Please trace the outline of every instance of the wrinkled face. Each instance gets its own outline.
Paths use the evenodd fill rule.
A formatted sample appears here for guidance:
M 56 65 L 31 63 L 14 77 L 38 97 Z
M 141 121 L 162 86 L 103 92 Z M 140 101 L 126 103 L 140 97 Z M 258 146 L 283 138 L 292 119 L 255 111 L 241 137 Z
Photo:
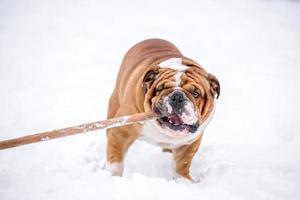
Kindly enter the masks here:
M 199 132 L 201 126 L 210 116 L 213 110 L 215 96 L 219 96 L 219 83 L 215 77 L 205 72 L 204 69 L 198 66 L 183 63 L 181 58 L 171 58 L 150 69 L 144 76 L 144 87 L 145 99 L 144 106 L 146 111 L 151 109 L 153 111 L 159 114 L 159 118 L 155 121 L 155 125 L 162 133 L 172 137 L 185 136 Z

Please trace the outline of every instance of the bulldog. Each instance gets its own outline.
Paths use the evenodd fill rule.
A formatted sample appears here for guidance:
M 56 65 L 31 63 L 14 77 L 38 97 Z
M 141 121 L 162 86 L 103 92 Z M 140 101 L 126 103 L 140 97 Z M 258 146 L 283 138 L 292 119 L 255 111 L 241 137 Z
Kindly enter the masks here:
M 220 93 L 220 86 L 219 82 L 215 76 L 205 71 L 203 67 L 193 60 L 182 55 L 178 48 L 171 43 L 167 41 L 159 39 L 150 39 L 141 42 L 135 45 L 128 51 L 123 59 L 114 90 L 110 98 L 107 117 L 110 118 L 123 116 L 138 113 L 152 111 L 158 114 L 157 118 L 142 123 L 109 129 L 107 131 L 107 142 L 106 169 L 110 171 L 112 175 L 122 176 L 124 168 L 124 161 L 126 153 L 136 139 L 142 139 L 151 143 L 159 146 L 165 151 L 172 152 L 175 163 L 175 170 L 176 176 L 192 179 L 189 172 L 192 160 L 200 145 L 204 130 L 212 118 L 216 105 L 216 100 Z

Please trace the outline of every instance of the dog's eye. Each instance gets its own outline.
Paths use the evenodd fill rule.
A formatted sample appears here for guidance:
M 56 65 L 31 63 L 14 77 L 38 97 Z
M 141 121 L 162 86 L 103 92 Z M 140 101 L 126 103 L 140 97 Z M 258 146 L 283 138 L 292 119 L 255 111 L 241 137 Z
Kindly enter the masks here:
M 152 70 L 150 71 L 148 71 L 145 76 L 143 81 L 145 82 L 149 82 L 154 81 L 155 77 L 156 77 L 157 73 Z
M 196 89 L 192 94 L 195 98 L 199 98 L 200 96 L 200 90 Z
M 143 82 L 143 88 L 144 94 L 146 94 L 149 88 L 150 88 L 154 81 L 156 77 L 156 76 L 158 73 L 152 70 L 151 70 L 147 72 L 144 77 Z

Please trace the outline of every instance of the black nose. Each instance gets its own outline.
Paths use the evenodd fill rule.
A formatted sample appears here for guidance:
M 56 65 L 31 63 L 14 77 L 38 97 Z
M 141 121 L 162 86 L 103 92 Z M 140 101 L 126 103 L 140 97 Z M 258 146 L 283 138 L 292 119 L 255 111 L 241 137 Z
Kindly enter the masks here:
M 184 97 L 183 93 L 179 91 L 175 91 L 175 93 L 174 91 L 170 98 L 171 99 L 170 104 L 173 108 L 176 113 L 180 114 L 182 111 L 183 106 L 184 108 Z

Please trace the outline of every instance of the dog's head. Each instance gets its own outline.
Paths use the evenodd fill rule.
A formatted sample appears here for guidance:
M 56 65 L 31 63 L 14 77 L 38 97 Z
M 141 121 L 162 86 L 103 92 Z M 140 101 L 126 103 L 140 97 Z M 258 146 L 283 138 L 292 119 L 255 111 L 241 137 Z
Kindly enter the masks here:
M 190 135 L 200 131 L 210 119 L 214 110 L 215 104 L 215 99 L 220 95 L 220 86 L 216 77 L 208 73 L 198 64 L 190 59 L 180 58 L 172 58 L 151 67 L 145 74 L 143 78 L 143 89 L 145 97 L 144 105 L 145 111 L 155 111 L 159 116 L 155 122 L 155 124 L 160 131 L 165 134 L 173 137 Z

